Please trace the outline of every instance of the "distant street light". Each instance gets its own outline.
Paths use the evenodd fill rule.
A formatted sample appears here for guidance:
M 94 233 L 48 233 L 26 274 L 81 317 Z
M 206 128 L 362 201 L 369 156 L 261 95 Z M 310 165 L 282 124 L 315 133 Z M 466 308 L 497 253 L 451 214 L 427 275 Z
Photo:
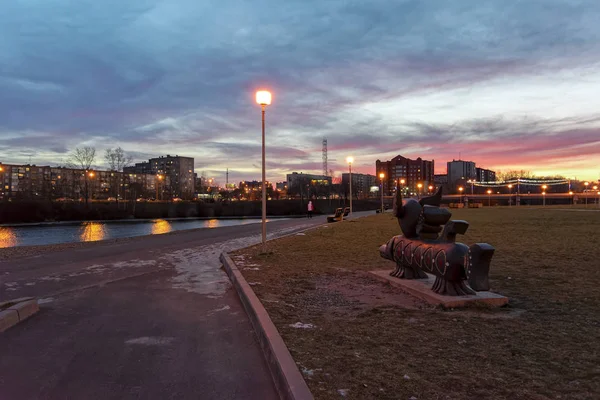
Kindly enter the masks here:
M 349 189 L 350 201 L 349 206 L 350 204 L 350 210 L 349 215 L 352 216 L 353 207 L 352 206 L 352 171 L 351 167 L 354 160 L 353 156 L 348 156 L 346 160 L 349 166 Z
M 543 206 L 545 206 L 545 198 L 546 200 L 545 194 L 546 196 L 546 190 L 548 186 L 544 184 L 544 185 L 541 186 L 543 190 L 542 194 L 543 196 Z
M 491 207 L 491 196 L 492 190 L 487 189 L 489 190 L 487 190 L 488 198 L 488 206 Z
M 431 185 L 429 185 L 428 188 L 429 193 L 431 193 L 431 191 L 432 191 L 434 187 Z
M 421 192 L 421 188 L 422 190 L 423 185 L 422 183 L 418 183 L 417 185 L 418 189 L 418 195 L 420 199 Z
M 569 191 L 569 195 L 571 196 L 571 205 L 574 205 L 573 191 Z
M 159 190 L 160 182 L 163 178 L 163 176 L 159 174 L 157 175 L 156 186 L 156 201 L 159 201 Z
M 261 106 L 262 114 L 262 239 L 263 251 L 267 250 L 266 249 L 266 179 L 265 145 L 265 118 L 266 106 L 271 104 L 272 98 L 270 91 L 256 91 L 256 102 Z
M 509 202 L 509 207 L 511 206 L 512 200 L 512 189 L 513 185 L 511 184 L 508 185 L 509 193 L 509 199 L 508 204 Z
M 464 189 L 463 187 L 459 187 L 458 189 L 460 194 L 460 203 L 464 202 L 463 201 L 463 199 L 462 194 Z
M 384 204 L 383 199 L 384 195 L 383 192 L 384 188 L 384 184 L 383 180 L 385 176 L 385 175 L 382 171 L 379 175 L 381 182 L 381 213 L 385 212 L 384 211 Z
M 585 190 L 584 188 L 585 202 L 585 207 L 587 208 L 588 197 L 587 193 L 587 189 L 589 185 L 589 182 L 584 182 Z

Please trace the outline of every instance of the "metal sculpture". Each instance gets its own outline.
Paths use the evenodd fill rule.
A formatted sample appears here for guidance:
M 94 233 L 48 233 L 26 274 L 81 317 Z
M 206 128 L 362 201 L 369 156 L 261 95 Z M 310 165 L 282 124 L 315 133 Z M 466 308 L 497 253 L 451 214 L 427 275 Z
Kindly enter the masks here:
M 490 244 L 478 243 L 471 246 L 455 242 L 456 234 L 464 234 L 468 228 L 468 222 L 461 220 L 450 220 L 451 212 L 447 209 L 441 208 L 442 188 L 433 196 L 424 198 L 419 201 L 408 199 L 403 203 L 401 192 L 398 191 L 394 200 L 394 211 L 403 234 L 391 238 L 388 243 L 380 246 L 380 256 L 396 262 L 396 268 L 390 275 L 403 279 L 418 279 L 427 278 L 427 272 L 436 276 L 432 289 L 436 293 L 454 296 L 474 294 L 478 291 L 489 291 L 489 268 L 494 249 Z

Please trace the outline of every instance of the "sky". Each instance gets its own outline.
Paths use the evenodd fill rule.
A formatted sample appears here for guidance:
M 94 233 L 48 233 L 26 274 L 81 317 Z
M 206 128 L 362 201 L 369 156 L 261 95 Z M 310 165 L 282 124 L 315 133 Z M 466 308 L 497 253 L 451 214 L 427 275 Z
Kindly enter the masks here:
M 232 181 L 261 178 L 261 113 L 253 98 L 256 90 L 267 89 L 273 92 L 273 104 L 267 108 L 267 180 L 282 181 L 289 172 L 322 172 L 322 138 L 328 138 L 328 166 L 336 176 L 347 170 L 346 156 L 354 156 L 353 171 L 375 174 L 375 160 L 387 160 L 397 155 L 435 160 L 436 173 L 446 173 L 446 161 L 461 158 L 494 170 L 525 169 L 540 175 L 560 174 L 570 178 L 599 179 L 600 173 L 600 3 L 596 0 L 356 0 L 216 1 L 212 0 L 13 0 L 4 2 L 0 14 L 0 163 L 64 164 L 75 147 L 92 146 L 98 150 L 97 167 L 102 168 L 104 149 L 120 146 L 138 162 L 166 154 L 195 157 L 195 171 L 224 182 L 227 167 Z

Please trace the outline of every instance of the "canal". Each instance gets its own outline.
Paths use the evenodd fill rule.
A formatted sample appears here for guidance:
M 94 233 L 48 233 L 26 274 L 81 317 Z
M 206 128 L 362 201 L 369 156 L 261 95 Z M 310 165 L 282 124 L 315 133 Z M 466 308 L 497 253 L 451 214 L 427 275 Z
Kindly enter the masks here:
M 222 227 L 260 223 L 261 219 L 194 219 L 176 220 L 155 219 L 157 220 L 131 221 L 89 221 L 73 223 L 41 224 L 5 226 L 0 226 L 0 248 L 20 246 L 43 245 L 66 243 L 95 241 L 155 234 L 162 234 L 174 231 L 204 228 L 208 229 Z

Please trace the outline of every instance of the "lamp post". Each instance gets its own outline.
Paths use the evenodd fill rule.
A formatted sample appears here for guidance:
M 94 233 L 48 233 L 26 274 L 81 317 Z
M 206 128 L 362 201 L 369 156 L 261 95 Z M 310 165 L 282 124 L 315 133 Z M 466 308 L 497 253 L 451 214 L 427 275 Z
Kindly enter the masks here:
M 512 201 L 512 189 L 513 185 L 511 184 L 508 185 L 509 193 L 509 200 L 508 202 L 510 208 Z
M 463 203 L 463 199 L 462 194 L 464 189 L 463 187 L 459 187 L 458 189 L 460 194 L 460 203 Z
M 160 182 L 163 178 L 163 176 L 159 174 L 157 175 L 156 186 L 156 201 L 159 201 L 159 190 Z
M 271 104 L 272 97 L 270 92 L 266 91 L 256 91 L 256 102 L 261 106 L 262 114 L 262 239 L 263 251 L 265 250 L 266 242 L 266 187 L 265 180 L 266 182 L 265 159 L 265 116 L 266 106 Z
M 348 156 L 346 160 L 348 162 L 349 168 L 349 193 L 350 201 L 349 206 L 350 204 L 350 210 L 349 215 L 352 216 L 352 209 L 353 211 L 352 202 L 352 171 L 351 167 L 354 160 L 353 156 Z
M 584 182 L 585 190 L 584 188 L 585 202 L 585 206 L 587 209 L 587 201 L 588 203 L 587 194 L 587 189 L 589 185 L 589 182 Z
M 489 189 L 487 190 L 488 198 L 488 207 L 491 207 L 491 195 L 492 191 Z
M 92 185 L 91 189 L 88 190 L 86 194 L 86 203 L 87 205 L 88 197 L 92 197 L 93 199 L 93 185 L 90 184 L 91 187 Z M 91 179 L 93 179 L 95 175 L 96 174 L 92 171 L 91 170 L 88 174 L 88 177 Z M 89 193 L 90 191 L 91 193 L 91 194 Z
M 404 187 L 404 183 L 405 185 L 406 181 L 405 179 L 400 179 L 399 182 L 399 190 L 402 190 Z
M 434 187 L 431 185 L 429 185 L 428 188 L 428 193 L 431 193 Z
M 385 175 L 382 171 L 379 175 L 381 182 L 381 213 L 385 212 L 384 211 L 384 196 L 383 192 L 384 188 L 384 184 L 383 180 L 385 176 Z
M 569 195 L 571 196 L 571 205 L 573 206 L 574 204 L 573 191 L 569 191 Z
M 597 192 L 598 190 L 598 186 L 596 185 L 595 184 L 592 188 L 593 190 Z M 600 200 L 598 203 L 598 207 L 600 207 Z
M 417 185 L 418 189 L 418 195 L 419 199 L 421 195 L 421 190 L 423 186 L 423 184 L 422 183 L 418 183 Z
M 543 206 L 545 206 L 545 197 L 546 193 L 547 185 L 543 184 L 545 185 L 542 185 L 543 193 L 542 191 L 543 199 Z

